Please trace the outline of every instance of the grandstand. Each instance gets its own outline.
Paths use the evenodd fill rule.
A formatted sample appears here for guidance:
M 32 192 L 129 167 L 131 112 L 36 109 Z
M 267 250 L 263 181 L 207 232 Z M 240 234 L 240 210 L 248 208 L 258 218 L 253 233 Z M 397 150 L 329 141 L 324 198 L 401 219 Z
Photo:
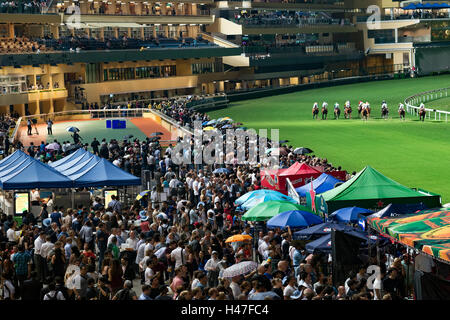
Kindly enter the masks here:
M 450 52 L 450 22 L 448 8 L 443 4 L 427 10 L 402 9 L 402 3 L 394 1 L 374 1 L 381 9 L 380 25 L 375 30 L 367 25 L 366 1 L 313 0 L 309 1 L 229 1 L 195 0 L 163 2 L 149 1 L 99 1 L 26 0 L 16 1 L 0 0 L 0 73 L 2 88 L 0 99 L 0 114 L 16 113 L 22 116 L 82 109 L 82 103 L 102 105 L 107 102 L 122 103 L 142 97 L 147 100 L 186 95 L 227 94 L 251 92 L 266 88 L 274 89 L 359 76 L 405 77 L 447 71 Z

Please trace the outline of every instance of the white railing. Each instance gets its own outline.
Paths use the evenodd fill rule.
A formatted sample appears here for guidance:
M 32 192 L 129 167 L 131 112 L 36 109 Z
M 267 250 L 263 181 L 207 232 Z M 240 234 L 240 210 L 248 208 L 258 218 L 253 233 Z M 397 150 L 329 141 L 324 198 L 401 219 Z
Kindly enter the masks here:
M 406 111 L 412 115 L 419 116 L 419 107 L 416 105 L 421 105 L 419 104 L 435 100 L 448 97 L 450 87 L 447 87 L 424 92 L 413 95 L 405 99 Z M 425 108 L 426 112 L 426 118 L 432 120 L 432 114 L 434 114 L 434 121 L 444 121 L 448 122 L 450 111 L 446 111 L 428 108 Z

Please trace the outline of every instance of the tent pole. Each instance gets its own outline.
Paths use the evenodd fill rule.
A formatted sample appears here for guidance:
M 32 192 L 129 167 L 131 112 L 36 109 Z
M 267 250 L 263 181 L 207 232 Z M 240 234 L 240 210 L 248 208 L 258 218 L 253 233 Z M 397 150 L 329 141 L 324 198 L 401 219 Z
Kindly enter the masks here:
M 71 189 L 71 197 L 72 209 L 76 208 L 75 207 L 74 204 L 74 191 L 72 187 Z

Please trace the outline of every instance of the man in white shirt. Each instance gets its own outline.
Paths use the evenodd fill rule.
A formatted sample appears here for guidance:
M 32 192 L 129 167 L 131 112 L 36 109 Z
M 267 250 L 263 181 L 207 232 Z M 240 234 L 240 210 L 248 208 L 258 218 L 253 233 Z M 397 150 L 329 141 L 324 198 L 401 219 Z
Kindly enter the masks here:
M 16 232 L 16 228 L 17 222 L 15 221 L 13 221 L 13 223 L 11 227 L 7 230 L 6 235 L 8 239 L 9 242 L 12 242 L 17 243 L 19 239 L 19 238 Z
M 48 234 L 46 237 L 46 242 L 42 244 L 40 252 L 41 257 L 46 261 L 50 252 L 50 251 L 54 249 L 54 245 L 51 241 L 51 238 Z
M 296 289 L 295 284 L 296 284 L 296 280 L 294 276 L 290 276 L 287 280 L 287 285 L 284 289 L 283 291 L 283 295 L 285 300 L 288 300 L 292 299 L 290 297 L 292 296 Z
M 241 276 L 236 276 L 234 277 L 233 277 L 231 282 L 230 285 L 231 290 L 232 288 L 233 298 L 236 300 L 238 300 L 238 298 L 241 293 L 239 282 Z
M 184 249 L 184 246 L 183 241 L 179 241 L 178 243 L 178 247 L 172 251 L 170 255 L 172 261 L 175 261 L 175 269 L 184 264 L 185 264 L 186 258 L 186 253 Z
M 259 245 L 258 250 L 264 261 L 265 260 L 268 258 L 269 239 L 269 235 L 268 237 L 267 235 L 263 237 L 263 242 Z
M 147 285 L 151 285 L 151 282 L 152 278 L 154 275 L 155 274 L 151 267 L 151 266 L 153 263 L 151 259 L 148 259 L 146 263 L 147 266 L 144 273 L 145 283 Z

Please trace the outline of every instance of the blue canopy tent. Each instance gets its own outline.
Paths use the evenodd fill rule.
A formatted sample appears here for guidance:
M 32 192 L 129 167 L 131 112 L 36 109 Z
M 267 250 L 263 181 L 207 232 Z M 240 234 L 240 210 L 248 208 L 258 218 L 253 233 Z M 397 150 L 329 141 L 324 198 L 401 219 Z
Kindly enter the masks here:
M 369 213 L 373 213 L 373 211 L 367 209 L 356 207 L 345 207 L 347 208 L 342 208 L 335 211 L 330 215 L 330 218 L 339 222 L 349 223 L 349 222 L 353 223 L 357 223 L 360 217 L 368 215 Z
M 21 150 L 16 150 L 15 152 L 5 158 L 0 161 L 0 169 L 5 167 L 11 164 L 13 164 L 22 159 L 22 160 L 29 156 Z
M 73 158 L 68 161 L 65 162 L 56 167 L 53 168 L 60 172 L 61 172 L 79 164 L 88 160 L 92 157 L 92 154 L 90 152 L 84 151 L 85 152 L 77 157 L 78 158 Z
M 325 173 L 323 173 L 317 178 L 312 181 L 314 191 L 318 194 L 325 192 L 334 188 L 340 183 L 344 182 L 332 176 Z M 311 188 L 311 183 L 308 183 L 304 185 L 295 189 L 301 198 L 302 197 L 306 197 L 306 196 L 309 192 Z
M 91 153 L 91 157 L 87 160 L 83 161 L 76 165 L 70 168 L 61 171 L 56 168 L 57 170 L 63 174 L 63 175 L 68 176 L 78 173 L 83 172 L 86 168 L 90 167 L 100 160 L 100 157 L 97 156 Z
M 87 151 L 82 148 L 79 149 L 67 156 L 61 159 L 51 163 L 48 165 L 56 169 L 56 167 L 57 167 L 81 156 L 85 154 Z
M 332 229 L 334 229 L 340 231 L 347 231 L 356 230 L 352 227 L 344 224 L 340 224 L 333 222 L 325 222 L 293 233 L 293 238 L 294 240 L 303 239 L 308 239 L 314 236 L 322 236 L 328 234 L 330 234 Z
M 330 233 L 326 235 L 307 244 L 306 245 L 306 250 L 310 253 L 315 253 L 319 252 L 328 254 L 332 252 L 332 246 L 331 231 Z M 358 238 L 363 242 L 367 244 L 369 240 L 368 235 L 364 233 L 356 231 L 343 231 L 347 234 Z M 376 240 L 370 239 L 372 243 Z
M 73 174 L 68 176 L 74 183 L 74 187 L 91 187 L 114 186 L 120 186 L 141 185 L 141 179 L 133 175 L 126 172 L 105 159 L 101 158 L 90 166 Z
M 71 180 L 54 169 L 39 161 L 29 156 L 28 159 L 23 161 L 12 169 L 10 170 L 9 174 L 5 175 L 0 178 L 0 187 L 5 190 L 18 190 L 22 189 L 24 190 L 38 188 L 70 188 L 73 184 Z

